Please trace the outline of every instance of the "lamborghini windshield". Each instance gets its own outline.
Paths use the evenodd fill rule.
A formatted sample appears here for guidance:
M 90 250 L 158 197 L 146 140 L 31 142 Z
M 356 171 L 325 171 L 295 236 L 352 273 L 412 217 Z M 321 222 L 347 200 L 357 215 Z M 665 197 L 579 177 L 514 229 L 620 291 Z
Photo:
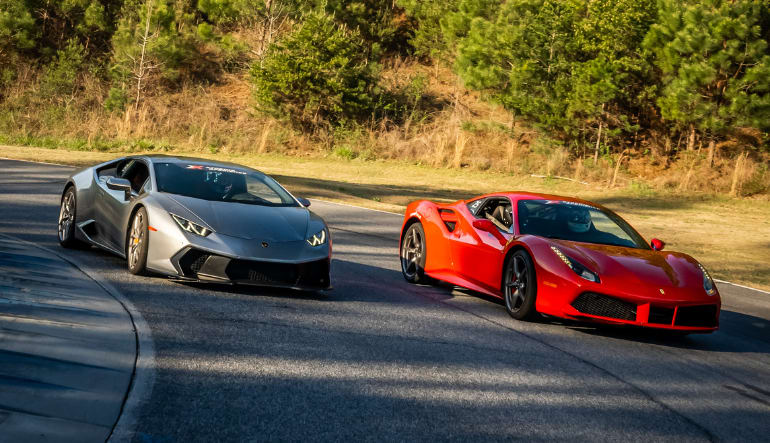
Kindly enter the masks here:
M 162 192 L 213 201 L 220 201 L 271 206 L 298 206 L 294 198 L 276 182 L 268 176 L 252 171 L 224 166 L 189 163 L 156 163 L 154 166 L 158 190 Z
M 621 246 L 635 248 L 649 249 L 645 241 L 635 230 L 615 214 L 603 211 L 598 208 L 581 203 L 553 200 L 520 200 L 517 205 L 519 230 L 521 234 L 530 234 L 549 238 L 580 242 Z

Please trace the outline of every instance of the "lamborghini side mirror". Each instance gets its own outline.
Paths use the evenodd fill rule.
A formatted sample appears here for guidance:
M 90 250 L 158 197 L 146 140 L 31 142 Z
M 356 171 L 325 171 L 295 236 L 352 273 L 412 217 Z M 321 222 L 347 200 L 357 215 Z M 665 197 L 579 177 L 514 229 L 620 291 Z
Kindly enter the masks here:
M 305 198 L 299 197 L 297 199 L 303 207 L 307 207 L 311 206 L 311 201 Z
M 665 243 L 661 240 L 656 238 L 653 238 L 650 243 L 651 248 L 656 251 L 660 251 L 661 250 L 665 247 Z
M 131 196 L 131 183 L 127 179 L 115 177 L 109 177 L 106 183 L 107 187 L 112 190 L 123 191 L 125 200 L 129 200 Z

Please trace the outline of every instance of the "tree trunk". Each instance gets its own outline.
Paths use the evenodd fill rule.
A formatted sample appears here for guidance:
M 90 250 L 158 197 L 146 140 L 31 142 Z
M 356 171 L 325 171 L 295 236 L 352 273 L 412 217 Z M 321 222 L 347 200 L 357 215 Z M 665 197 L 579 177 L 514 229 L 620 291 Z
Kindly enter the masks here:
M 150 37 L 149 33 L 152 10 L 152 0 L 147 0 L 147 12 L 145 30 L 141 42 L 141 54 L 139 62 L 138 70 L 135 76 L 137 80 L 137 87 L 134 111 L 138 111 L 141 95 L 142 82 L 146 74 L 145 58 L 146 52 L 146 47 Z
M 602 134 L 603 126 L 603 120 L 600 120 L 595 148 L 594 155 L 594 164 L 597 164 L 598 160 L 599 151 Z
M 512 163 L 513 157 L 515 153 L 518 149 L 518 137 L 516 133 L 516 112 L 512 113 L 511 130 L 511 136 L 512 140 L 510 142 L 507 159 L 507 170 L 510 172 L 512 168 Z
M 690 151 L 694 150 L 696 131 L 694 125 L 690 124 L 690 129 L 687 146 L 687 151 Z
M 707 163 L 708 167 L 712 167 L 714 159 L 715 153 L 715 140 L 713 136 L 711 136 L 709 141 L 707 155 Z
M 739 179 L 742 172 L 743 166 L 748 153 L 739 154 L 736 160 L 730 193 L 731 196 L 737 196 L 739 189 Z

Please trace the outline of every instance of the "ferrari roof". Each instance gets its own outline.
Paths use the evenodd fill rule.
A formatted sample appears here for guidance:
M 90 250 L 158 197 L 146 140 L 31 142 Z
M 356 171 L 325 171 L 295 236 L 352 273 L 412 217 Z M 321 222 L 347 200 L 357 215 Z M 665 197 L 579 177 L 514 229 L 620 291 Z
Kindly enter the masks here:
M 469 200 L 474 200 L 477 198 L 483 198 L 495 196 L 504 196 L 510 198 L 512 201 L 534 199 L 538 199 L 558 201 L 566 201 L 580 203 L 605 209 L 603 206 L 597 203 L 575 197 L 564 196 L 523 191 L 505 191 L 501 192 L 498 192 L 486 194 Z

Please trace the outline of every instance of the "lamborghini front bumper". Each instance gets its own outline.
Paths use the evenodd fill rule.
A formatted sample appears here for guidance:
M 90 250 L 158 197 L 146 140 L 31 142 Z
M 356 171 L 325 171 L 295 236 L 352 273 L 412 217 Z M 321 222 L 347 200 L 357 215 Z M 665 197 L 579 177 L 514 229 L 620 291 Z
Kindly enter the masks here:
M 244 284 L 260 286 L 279 287 L 309 290 L 322 290 L 330 288 L 330 259 L 326 258 L 307 262 L 292 263 L 257 260 L 237 259 L 213 253 L 192 247 L 187 247 L 172 257 L 171 261 L 176 269 L 180 279 L 191 281 Z

